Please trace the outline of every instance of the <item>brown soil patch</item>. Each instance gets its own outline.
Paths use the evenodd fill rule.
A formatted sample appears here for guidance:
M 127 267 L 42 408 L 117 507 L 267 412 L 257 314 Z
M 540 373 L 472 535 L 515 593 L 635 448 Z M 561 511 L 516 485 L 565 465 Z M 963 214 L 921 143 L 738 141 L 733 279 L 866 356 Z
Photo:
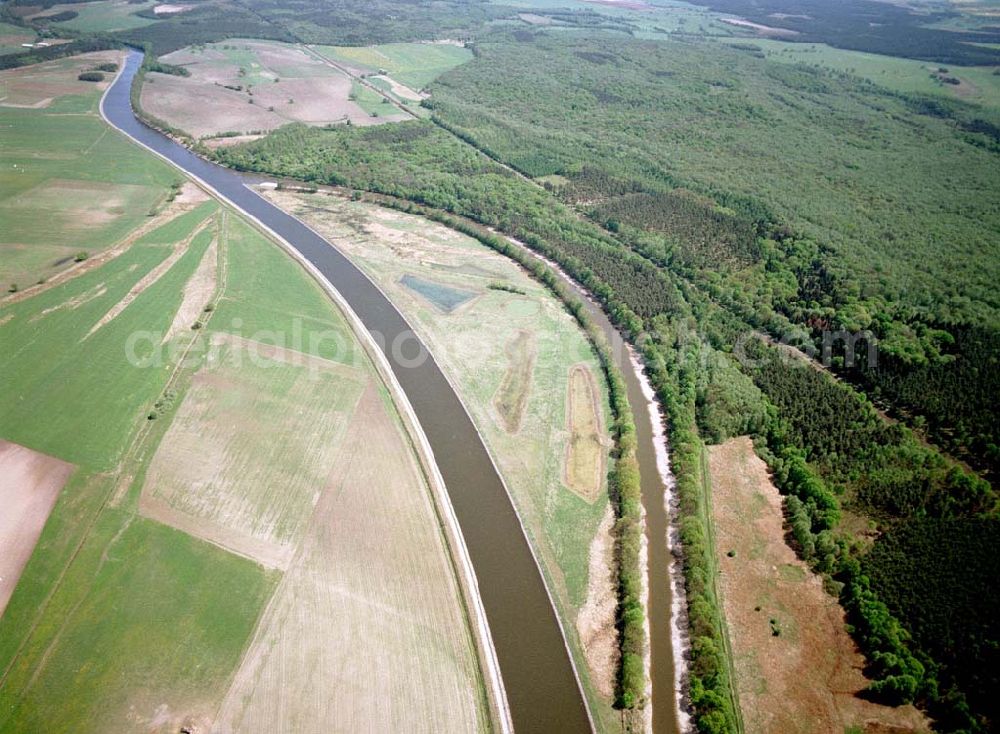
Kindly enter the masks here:
M 863 676 L 863 659 L 845 629 L 844 611 L 784 540 L 781 497 L 769 477 L 765 463 L 755 455 L 750 439 L 743 437 L 709 448 L 712 501 L 724 611 L 731 639 L 740 704 L 748 733 L 842 732 L 853 726 L 867 732 L 920 732 L 930 730 L 927 720 L 912 706 L 892 708 L 865 701 L 857 696 L 870 682 Z M 781 632 L 775 637 L 772 626 Z
M 292 721 L 297 732 L 360 731 L 412 731 L 467 732 L 480 730 L 478 674 L 457 587 L 425 483 L 396 418 L 388 411 L 375 383 L 370 383 L 360 400 L 346 440 L 333 463 L 329 481 L 319 501 L 292 564 L 279 585 L 223 703 L 213 731 L 247 733 L 285 731 Z
M 534 335 L 525 330 L 520 330 L 512 340 L 508 342 L 505 348 L 509 363 L 507 370 L 493 400 L 493 404 L 500 416 L 505 429 L 508 433 L 515 433 L 519 430 L 531 388 L 531 380 L 535 358 Z
M 206 250 L 198 266 L 185 286 L 181 303 L 168 330 L 161 341 L 165 343 L 178 334 L 189 330 L 203 312 L 204 308 L 212 297 L 216 289 L 218 265 L 218 238 L 215 238 Z
M 203 50 L 185 49 L 166 55 L 163 61 L 184 66 L 192 73 L 188 78 L 154 73 L 148 75 L 141 94 L 143 108 L 147 113 L 197 138 L 233 132 L 245 135 L 269 131 L 294 121 L 318 125 L 349 121 L 357 125 L 367 125 L 390 121 L 393 116 L 373 118 L 350 98 L 353 82 L 347 75 L 294 46 L 259 41 L 231 40 L 220 44 L 208 44 Z M 228 57 L 222 47 L 235 45 L 253 55 L 251 62 L 243 62 L 243 66 Z M 216 146 L 232 144 L 231 138 L 214 138 Z
M 576 619 L 576 627 L 590 671 L 593 684 L 601 695 L 609 699 L 613 696 L 619 651 L 615 617 L 617 599 L 615 591 L 613 524 L 615 520 L 610 503 L 590 547 L 587 598 Z
M 32 553 L 60 491 L 74 469 L 74 465 L 0 439 L 0 543 L 0 617 L 3 612 Z
M 139 295 L 165 275 L 186 252 L 193 240 L 205 229 L 216 220 L 213 216 L 198 225 L 192 233 L 182 241 L 175 243 L 169 255 L 139 280 L 122 299 L 111 308 L 88 332 L 83 338 L 86 339 L 123 312 Z
M 570 368 L 567 390 L 566 427 L 570 435 L 564 465 L 565 485 L 589 503 L 595 501 L 601 490 L 605 469 L 605 444 L 607 440 L 600 409 L 598 388 L 593 374 L 585 364 L 577 364 Z

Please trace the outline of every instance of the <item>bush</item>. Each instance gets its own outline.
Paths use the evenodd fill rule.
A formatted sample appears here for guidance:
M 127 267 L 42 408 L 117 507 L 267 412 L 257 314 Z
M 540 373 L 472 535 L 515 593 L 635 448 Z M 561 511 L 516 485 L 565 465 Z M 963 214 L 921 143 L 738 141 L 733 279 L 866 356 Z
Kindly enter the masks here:
M 101 82 L 105 80 L 105 76 L 102 72 L 94 71 L 87 71 L 79 74 L 77 80 L 91 82 Z

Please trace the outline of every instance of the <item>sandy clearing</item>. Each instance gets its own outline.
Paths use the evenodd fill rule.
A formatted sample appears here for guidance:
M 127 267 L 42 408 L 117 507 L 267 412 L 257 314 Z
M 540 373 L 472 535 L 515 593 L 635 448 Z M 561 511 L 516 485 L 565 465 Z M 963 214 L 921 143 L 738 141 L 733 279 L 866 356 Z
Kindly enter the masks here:
M 7 441 L 0 440 L 0 550 L 0 617 L 3 612 L 31 555 L 62 488 L 74 469 L 73 465 Z
M 789 29 L 773 27 L 748 21 L 743 19 L 729 18 L 723 18 L 721 22 L 731 25 L 756 31 L 761 36 L 780 38 L 783 37 L 791 37 L 799 35 L 799 32 Z
M 191 10 L 194 6 L 193 5 L 175 4 L 162 4 L 154 6 L 153 11 L 155 15 L 169 15 L 181 13 Z
M 576 626 L 591 674 L 591 680 L 601 695 L 609 698 L 613 697 L 619 651 L 615 617 L 617 598 L 615 591 L 614 544 L 612 533 L 614 517 L 610 503 L 590 546 L 587 598 L 577 617 Z
M 867 732 L 913 732 L 930 730 L 927 720 L 912 706 L 892 708 L 871 703 L 856 696 L 868 683 L 863 674 L 863 659 L 846 631 L 844 613 L 837 601 L 823 590 L 821 582 L 785 543 L 780 495 L 770 479 L 765 463 L 755 455 L 750 439 L 743 437 L 709 448 L 712 501 L 723 604 L 732 643 L 739 697 L 747 732 L 802 734 L 820 731 L 837 732 L 856 726 Z M 780 631 L 779 636 L 772 635 L 772 618 Z
M 329 731 L 467 732 L 481 730 L 479 676 L 468 628 L 460 612 L 460 598 L 426 486 L 398 422 L 389 413 L 374 383 L 370 383 L 361 399 L 350 430 L 291 568 L 284 576 L 223 703 L 213 731 L 252 733 L 287 730 L 291 722 L 299 734 L 324 734 Z
M 218 238 L 215 238 L 208 247 L 195 271 L 185 285 L 181 303 L 170 326 L 162 339 L 164 344 L 178 334 L 190 329 L 212 297 L 216 289 L 218 264 Z
M 419 102 L 430 95 L 422 95 L 409 87 L 398 82 L 390 77 L 381 75 L 377 75 L 370 78 L 383 80 L 388 83 L 393 94 L 402 99 Z
M 190 235 L 185 239 L 175 243 L 169 255 L 139 280 L 122 299 L 115 304 L 88 332 L 82 339 L 85 340 L 122 313 L 135 299 L 164 276 L 187 251 L 190 245 L 196 237 L 210 225 L 216 221 L 214 216 L 200 223 Z
M 201 142 L 209 148 L 214 149 L 230 146 L 261 139 L 266 136 L 259 134 L 250 134 L 248 135 L 235 135 L 213 138 L 204 138 Z
M 566 449 L 564 475 L 566 486 L 590 504 L 597 500 L 603 483 L 605 468 L 605 446 L 610 443 L 602 421 L 596 382 L 593 374 L 585 364 L 577 364 L 570 367 L 567 388 L 566 413 L 566 428 L 570 436 Z

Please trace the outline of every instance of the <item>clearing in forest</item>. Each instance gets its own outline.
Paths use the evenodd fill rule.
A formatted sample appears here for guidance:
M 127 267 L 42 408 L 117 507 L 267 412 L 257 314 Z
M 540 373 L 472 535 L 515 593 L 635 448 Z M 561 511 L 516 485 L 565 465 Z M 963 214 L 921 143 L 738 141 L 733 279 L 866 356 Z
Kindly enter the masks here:
M 352 79 L 298 46 L 259 40 L 232 39 L 227 41 L 185 48 L 162 57 L 162 61 L 186 68 L 190 73 L 189 78 L 150 72 L 142 89 L 141 99 L 144 112 L 196 138 L 216 137 L 219 144 L 236 141 L 232 134 L 260 134 L 292 122 L 320 125 L 348 122 L 357 125 L 367 125 L 407 118 L 389 104 L 382 105 L 375 115 L 364 109 L 352 98 Z
M 71 464 L 0 439 L 0 508 L 0 547 L 3 551 L 0 555 L 0 617 L 2 615 L 62 488 L 74 468 Z
M 924 717 L 912 706 L 893 708 L 871 703 L 858 696 L 870 682 L 863 676 L 863 658 L 846 631 L 843 608 L 823 588 L 821 579 L 810 571 L 785 542 L 781 498 L 769 477 L 766 464 L 755 455 L 751 440 L 743 436 L 709 448 L 712 510 L 725 618 L 731 640 L 739 701 L 748 734 L 832 732 L 856 729 L 866 732 L 922 732 L 930 729 Z

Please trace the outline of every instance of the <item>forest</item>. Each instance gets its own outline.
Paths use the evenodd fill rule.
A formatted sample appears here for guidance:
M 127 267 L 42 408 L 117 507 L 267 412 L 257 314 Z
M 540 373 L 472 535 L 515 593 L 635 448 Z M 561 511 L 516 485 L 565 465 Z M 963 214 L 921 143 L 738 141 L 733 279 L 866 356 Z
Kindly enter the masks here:
M 997 64 L 998 50 L 977 44 L 997 43 L 1000 38 L 1000 23 L 967 32 L 926 26 L 960 15 L 956 11 L 939 6 L 930 10 L 916 9 L 912 5 L 875 2 L 871 0 L 843 0 L 833 3 L 816 0 L 707 0 L 706 5 L 716 11 L 731 13 L 761 24 L 781 27 L 797 32 L 796 41 L 826 43 L 836 47 L 895 56 L 915 58 L 949 64 Z
M 874 332 L 885 368 L 849 365 L 846 375 L 907 416 L 920 416 L 932 437 L 978 468 L 991 470 L 996 462 L 995 391 L 967 389 L 982 364 L 998 360 L 997 345 L 1000 211 L 993 193 L 1000 188 L 1000 158 L 984 149 L 993 138 L 988 109 L 902 95 L 850 76 L 802 66 L 776 64 L 708 41 L 638 42 L 582 40 L 539 34 L 527 43 L 492 36 L 477 43 L 478 58 L 438 80 L 430 105 L 437 121 L 491 156 L 544 181 L 559 199 L 580 209 L 636 251 L 698 285 L 749 324 L 780 337 L 806 328 L 818 349 L 824 331 Z

